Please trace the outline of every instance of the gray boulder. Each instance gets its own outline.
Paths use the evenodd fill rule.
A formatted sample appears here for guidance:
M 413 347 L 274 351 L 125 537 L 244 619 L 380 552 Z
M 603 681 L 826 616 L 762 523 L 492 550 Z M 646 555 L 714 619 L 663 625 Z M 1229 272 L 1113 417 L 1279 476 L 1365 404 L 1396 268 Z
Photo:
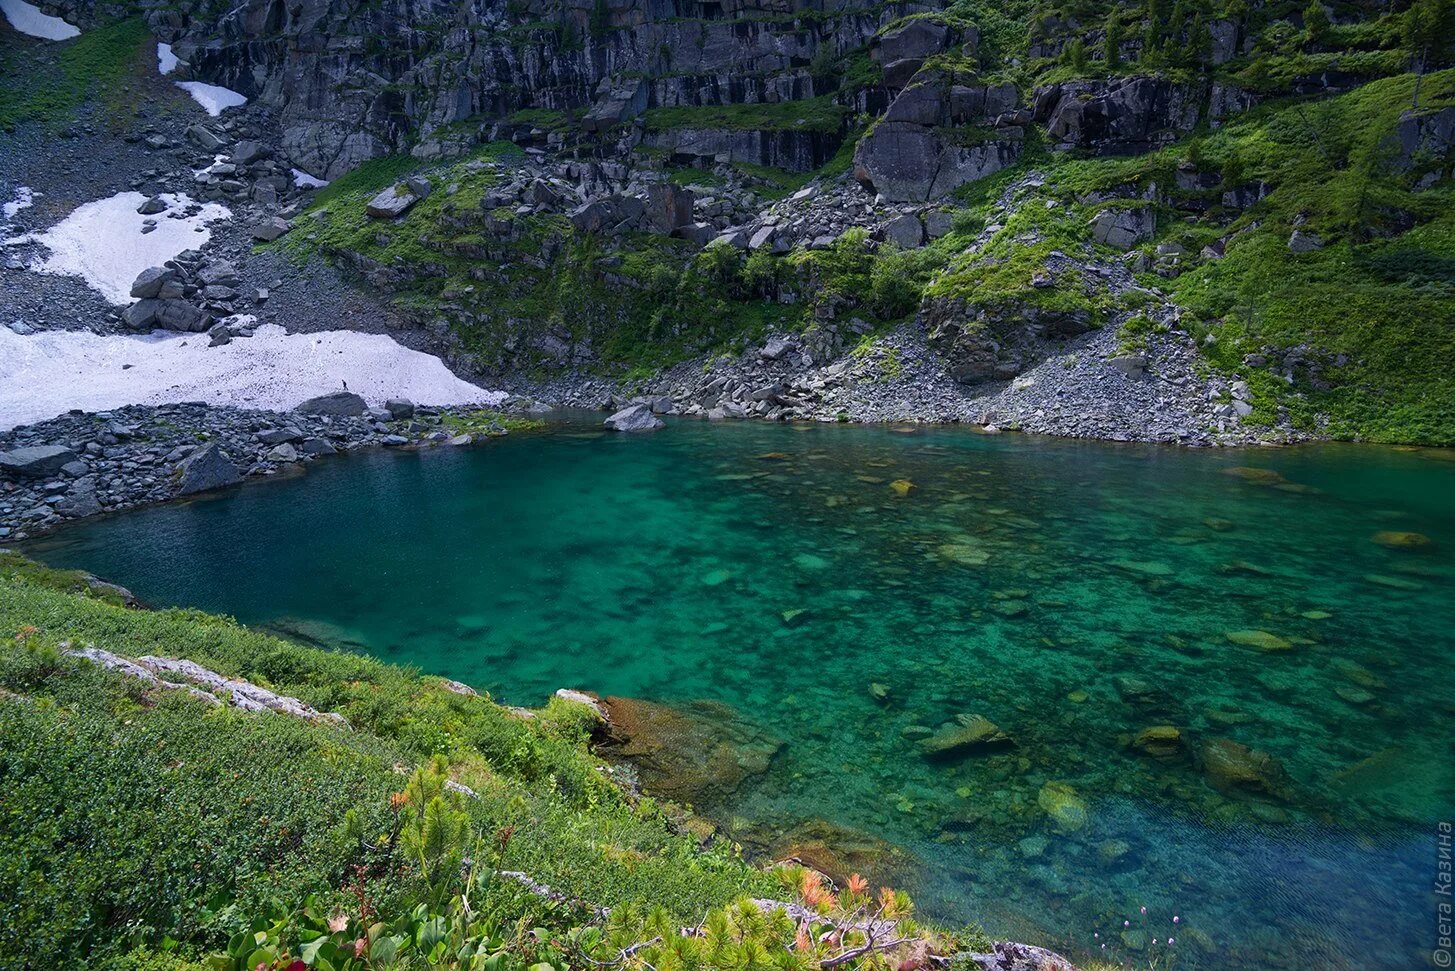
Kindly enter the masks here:
M 272 154 L 270 149 L 259 142 L 254 140 L 242 140 L 235 145 L 232 153 L 231 160 L 235 165 L 245 166 L 268 157 Z
M 293 444 L 283 443 L 272 447 L 265 455 L 265 459 L 271 462 L 283 464 L 294 463 L 299 460 L 299 455 Z
M 266 242 L 274 241 L 293 229 L 292 223 L 285 219 L 276 216 L 264 220 L 252 227 L 251 233 L 254 239 Z
M 201 332 L 207 330 L 211 322 L 211 315 L 185 300 L 174 298 L 152 298 L 140 300 L 126 308 L 122 314 L 122 320 L 128 327 L 138 330 L 157 328 L 185 332 Z
M 68 464 L 77 460 L 77 456 L 71 449 L 57 445 L 40 445 L 24 447 L 5 452 L 0 452 L 0 471 L 15 477 L 34 478 L 43 478 L 57 474 Z
M 197 275 L 202 284 L 209 286 L 222 286 L 235 287 L 240 284 L 241 279 L 237 266 L 230 261 L 218 259 L 210 261 L 201 266 Z
M 144 201 L 136 210 L 139 214 L 146 215 L 155 215 L 166 211 L 168 205 L 157 196 L 152 196 Z
M 1317 234 L 1301 230 L 1293 230 L 1287 245 L 1290 252 L 1296 255 L 1303 255 L 1321 249 L 1324 245 L 1323 241 Z
M 169 268 L 158 266 L 141 271 L 131 287 L 130 294 L 133 298 L 142 299 L 157 298 L 165 284 L 177 280 L 178 274 L 176 270 Z
M 341 390 L 306 400 L 293 409 L 299 413 L 335 417 L 357 417 L 363 415 L 369 408 L 362 397 L 354 393 Z
M 925 232 L 924 227 L 919 218 L 913 214 L 904 214 L 888 222 L 882 229 L 884 239 L 906 249 L 918 248 L 923 245 Z
M 223 455 L 216 442 L 206 444 L 192 453 L 177 466 L 177 486 L 176 495 L 181 496 L 194 494 L 233 484 L 244 478 L 239 469 Z
M 385 402 L 384 407 L 392 419 L 397 420 L 412 418 L 415 412 L 415 405 L 407 399 L 390 399 Z
M 373 197 L 366 207 L 366 213 L 369 217 L 379 219 L 392 219 L 403 215 L 422 198 L 416 194 L 407 186 L 401 184 L 386 188 Z
M 1090 222 L 1093 237 L 1096 241 L 1117 249 L 1125 250 L 1150 237 L 1155 230 L 1156 222 L 1155 214 L 1149 208 L 1130 208 L 1105 209 L 1097 213 Z
M 856 146 L 854 175 L 861 184 L 895 202 L 920 202 L 942 198 L 959 186 L 995 173 L 1019 160 L 1023 147 L 1023 131 L 1019 128 L 999 129 L 996 137 L 970 145 L 948 143 L 936 128 L 909 122 L 881 122 Z
M 653 413 L 652 407 L 645 404 L 636 404 L 623 409 L 613 414 L 604 421 L 605 427 L 618 431 L 631 432 L 653 431 L 664 427 L 665 423 Z
M 646 205 L 645 219 L 648 228 L 655 232 L 666 234 L 691 223 L 695 196 L 691 190 L 669 183 L 658 183 L 649 187 Z

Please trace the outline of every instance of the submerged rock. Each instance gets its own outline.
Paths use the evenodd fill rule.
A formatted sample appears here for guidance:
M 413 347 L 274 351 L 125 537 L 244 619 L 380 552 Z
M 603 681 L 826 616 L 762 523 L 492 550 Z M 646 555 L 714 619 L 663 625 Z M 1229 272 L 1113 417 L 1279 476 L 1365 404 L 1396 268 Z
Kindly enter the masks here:
M 918 743 L 921 752 L 927 759 L 942 760 L 964 757 L 974 753 L 1004 750 L 1014 746 L 1014 740 L 988 719 L 980 714 L 966 716 L 962 715 L 956 722 L 941 729 Z
M 1154 758 L 1163 759 L 1173 758 L 1180 754 L 1183 748 L 1183 740 L 1181 730 L 1172 725 L 1155 725 L 1140 731 L 1133 741 L 1133 748 Z
M 1291 650 L 1293 646 L 1291 642 L 1283 638 L 1263 630 L 1250 629 L 1228 632 L 1224 636 L 1232 643 L 1242 646 L 1251 647 L 1266 653 L 1279 652 Z
M 1432 541 L 1428 536 L 1417 532 L 1399 531 L 1381 531 L 1373 534 L 1372 541 L 1379 545 L 1393 549 L 1417 549 L 1429 547 Z
M 1284 769 L 1271 755 L 1226 738 L 1218 738 L 1207 741 L 1202 750 L 1205 776 L 1213 787 L 1226 794 L 1260 794 L 1282 799 L 1288 799 L 1288 778 Z
M 1063 834 L 1074 833 L 1084 828 L 1090 818 L 1085 804 L 1079 797 L 1073 787 L 1063 782 L 1049 781 L 1043 785 L 1038 794 L 1037 803 L 1050 817 L 1056 830 Z
M 679 803 L 700 806 L 721 804 L 749 779 L 765 772 L 783 745 L 781 740 L 746 722 L 727 704 L 703 701 L 670 706 L 638 699 L 609 697 L 603 702 L 608 721 L 606 753 L 631 762 L 639 771 L 645 790 Z

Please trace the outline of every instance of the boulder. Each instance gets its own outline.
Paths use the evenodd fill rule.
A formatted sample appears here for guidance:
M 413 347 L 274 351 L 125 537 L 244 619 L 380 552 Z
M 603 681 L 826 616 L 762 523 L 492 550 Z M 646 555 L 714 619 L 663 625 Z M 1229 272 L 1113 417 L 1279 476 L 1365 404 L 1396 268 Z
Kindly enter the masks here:
M 1284 799 L 1288 794 L 1288 778 L 1282 767 L 1271 755 L 1226 738 L 1215 738 L 1203 745 L 1202 754 L 1204 773 L 1210 785 L 1226 794 L 1253 793 Z
M 1002 750 L 1014 746 L 1014 740 L 982 715 L 959 716 L 958 720 L 917 743 L 921 752 L 927 759 L 940 760 L 959 758 L 976 753 Z
M 164 285 L 177 280 L 179 275 L 177 271 L 168 267 L 155 266 L 142 271 L 131 286 L 130 296 L 137 299 L 148 299 L 158 297 Z
M 881 228 L 885 240 L 905 249 L 917 248 L 923 245 L 925 233 L 924 227 L 919 218 L 912 213 L 901 215 L 891 220 Z
M 169 206 L 158 196 L 152 196 L 144 201 L 136 210 L 138 214 L 147 215 L 156 215 L 165 212 Z
M 267 242 L 273 241 L 290 231 L 293 227 L 291 221 L 275 216 L 264 220 L 252 227 L 251 232 L 253 238 L 260 241 Z
M 293 444 L 283 443 L 272 447 L 264 456 L 267 461 L 282 464 L 296 463 L 299 459 L 299 455 Z
M 970 145 L 953 144 L 937 129 L 914 122 L 880 122 L 857 144 L 854 157 L 854 176 L 861 184 L 892 202 L 922 202 L 941 198 L 960 186 L 1000 171 L 1018 160 L 1023 148 L 1023 131 L 1017 127 L 998 131 L 995 137 Z
M 1148 207 L 1103 209 L 1094 216 L 1090 222 L 1093 237 L 1096 241 L 1117 249 L 1125 250 L 1150 237 L 1155 230 L 1156 222 L 1155 214 Z
M 13 477 L 34 478 L 44 478 L 57 474 L 70 463 L 77 461 L 77 455 L 71 449 L 58 445 L 39 445 L 19 448 L 6 452 L 0 452 L 0 471 Z
M 421 199 L 403 184 L 386 188 L 373 197 L 366 206 L 366 216 L 378 219 L 392 219 L 403 215 Z
M 177 484 L 176 495 L 181 496 L 203 492 L 236 483 L 244 477 L 239 469 L 223 455 L 218 445 L 214 441 L 199 448 L 176 466 Z
M 126 308 L 122 313 L 122 320 L 129 327 L 136 330 L 144 330 L 156 328 L 185 332 L 201 332 L 207 330 L 211 323 L 211 314 L 181 298 L 150 298 L 140 300 Z
M 604 421 L 605 427 L 618 431 L 631 432 L 652 431 L 664 427 L 665 423 L 653 413 L 652 408 L 645 404 L 636 404 L 623 409 L 613 414 Z
M 649 186 L 646 203 L 645 222 L 648 229 L 661 234 L 671 234 L 680 227 L 691 224 L 695 194 L 690 190 L 666 181 Z
M 296 406 L 294 410 L 300 413 L 334 417 L 357 417 L 363 415 L 368 409 L 367 403 L 361 396 L 348 391 L 340 390 L 309 399 Z
M 415 405 L 407 399 L 390 399 L 385 402 L 384 407 L 392 419 L 397 420 L 412 418 L 415 413 Z
M 1133 748 L 1151 757 L 1164 760 L 1174 758 L 1183 751 L 1183 739 L 1181 731 L 1174 725 L 1155 725 L 1140 731 L 1133 741 Z
M 243 140 L 236 143 L 231 154 L 231 161 L 238 166 L 245 166 L 266 158 L 272 154 L 271 149 L 254 140 Z
M 201 124 L 195 124 L 185 129 L 185 135 L 187 139 L 204 151 L 214 151 L 227 144 L 226 140 Z
M 1295 230 L 1291 233 L 1287 246 L 1289 251 L 1296 255 L 1303 255 L 1323 248 L 1324 244 L 1322 239 L 1317 234 L 1301 230 Z
M 1064 782 L 1047 781 L 1038 792 L 1037 805 L 1048 814 L 1056 831 L 1063 834 L 1074 833 L 1084 828 L 1088 822 L 1089 816 L 1085 803 L 1078 795 L 1072 786 Z
M 218 286 L 237 287 L 242 282 L 237 266 L 229 260 L 218 259 L 206 262 L 198 270 L 197 277 L 204 286 Z

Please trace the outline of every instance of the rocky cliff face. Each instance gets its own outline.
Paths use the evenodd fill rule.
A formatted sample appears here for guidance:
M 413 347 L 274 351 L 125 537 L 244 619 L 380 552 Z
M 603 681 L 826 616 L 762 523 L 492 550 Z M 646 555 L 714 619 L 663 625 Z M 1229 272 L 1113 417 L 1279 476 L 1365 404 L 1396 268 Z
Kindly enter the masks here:
M 653 109 L 780 104 L 837 95 L 839 82 L 823 65 L 866 44 L 884 24 L 929 8 L 917 3 L 890 3 L 870 10 L 833 0 L 807 12 L 782 1 L 602 0 L 591 2 L 476 0 L 461 4 L 416 0 L 301 2 L 246 0 L 218 16 L 210 3 L 186 3 L 150 10 L 147 21 L 167 39 L 192 75 L 227 86 L 280 111 L 283 145 L 298 165 L 324 178 L 336 177 L 367 158 L 412 149 L 425 157 L 490 127 L 524 111 L 577 118 L 601 150 L 632 146 L 641 134 L 613 130 Z M 821 165 L 842 138 L 841 125 L 805 133 L 787 118 L 728 133 L 704 134 L 699 126 L 675 125 L 692 133 L 654 139 L 655 144 L 673 153 L 807 170 Z

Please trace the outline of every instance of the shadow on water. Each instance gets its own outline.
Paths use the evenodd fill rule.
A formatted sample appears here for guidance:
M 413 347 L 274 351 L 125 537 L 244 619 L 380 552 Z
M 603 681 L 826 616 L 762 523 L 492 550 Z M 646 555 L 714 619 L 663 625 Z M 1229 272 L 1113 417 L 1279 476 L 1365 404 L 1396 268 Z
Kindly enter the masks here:
M 609 436 L 587 426 L 469 451 L 366 454 L 314 466 L 305 479 L 247 486 L 203 502 L 143 510 L 76 526 L 32 546 L 36 556 L 123 582 L 149 602 L 191 604 L 462 680 L 516 703 L 537 703 L 562 684 L 704 710 L 732 728 L 706 758 L 695 801 L 736 838 L 771 852 L 830 852 L 836 839 L 855 848 L 843 863 L 909 882 L 925 912 L 1088 954 L 1163 966 L 1170 936 L 1181 967 L 1406 968 L 1423 964 L 1435 941 L 1436 825 L 1455 811 L 1451 766 L 1455 463 L 1442 453 L 1332 446 L 1273 451 L 1199 451 L 972 435 L 964 430 L 679 424 L 650 437 Z

